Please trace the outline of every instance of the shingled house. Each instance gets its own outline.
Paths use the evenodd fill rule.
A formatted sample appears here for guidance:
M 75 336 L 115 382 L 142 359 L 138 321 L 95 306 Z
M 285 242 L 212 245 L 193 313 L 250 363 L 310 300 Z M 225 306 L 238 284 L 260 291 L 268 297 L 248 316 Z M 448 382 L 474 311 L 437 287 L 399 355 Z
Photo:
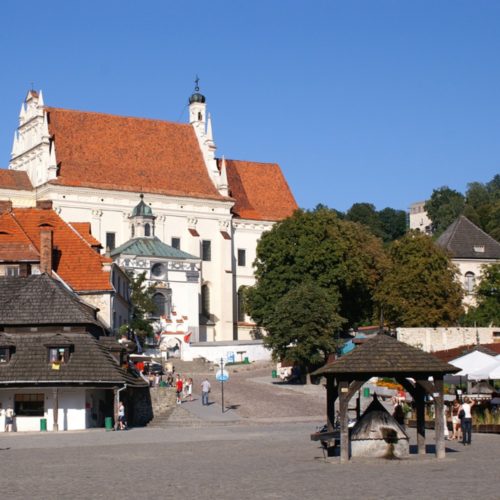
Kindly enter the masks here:
M 137 203 L 138 194 L 143 192 L 156 217 L 156 236 L 164 243 L 187 253 L 201 261 L 200 280 L 197 299 L 204 318 L 200 318 L 200 328 L 190 327 L 192 341 L 222 341 L 251 339 L 254 325 L 242 309 L 241 290 L 255 282 L 252 266 L 259 238 L 277 222 L 291 215 L 297 205 L 279 165 L 253 161 L 229 160 L 217 155 L 211 118 L 207 111 L 206 99 L 197 86 L 189 99 L 189 123 L 183 123 L 63 109 L 45 105 L 41 92 L 30 90 L 22 104 L 8 170 L 0 172 L 0 200 L 12 200 L 14 206 L 34 206 L 39 199 L 51 200 L 57 213 L 67 222 L 90 223 L 92 235 L 111 251 L 130 239 L 131 223 L 130 216 Z M 202 305 L 202 286 L 205 300 Z
M 0 277 L 0 398 L 3 408 L 12 407 L 16 414 L 16 431 L 28 431 L 39 430 L 41 419 L 47 419 L 47 430 L 77 430 L 104 425 L 105 417 L 115 416 L 119 390 L 128 410 L 129 421 L 144 424 L 152 418 L 148 384 L 124 367 L 124 352 L 120 350 L 115 358 L 109 348 L 109 337 L 104 337 L 105 342 L 99 341 L 106 333 L 106 328 L 97 318 L 97 309 L 89 306 L 60 282 L 45 274 L 22 277 Z
M 486 233 L 473 223 L 466 217 L 462 215 L 457 218 L 444 232 L 436 241 L 437 246 L 438 245 L 450 253 L 452 261 L 457 267 L 459 271 L 459 279 L 465 290 L 464 305 L 467 306 L 475 305 L 475 300 L 474 289 L 480 278 L 483 265 L 484 266 L 500 262 L 500 243 Z

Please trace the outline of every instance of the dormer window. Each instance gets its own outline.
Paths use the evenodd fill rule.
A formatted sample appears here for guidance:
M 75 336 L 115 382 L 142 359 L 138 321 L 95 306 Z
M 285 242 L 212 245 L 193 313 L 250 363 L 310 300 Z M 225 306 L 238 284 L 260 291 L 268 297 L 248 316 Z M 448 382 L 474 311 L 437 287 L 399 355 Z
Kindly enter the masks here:
M 485 248 L 484 245 L 475 245 L 474 248 L 474 252 L 479 253 L 483 253 L 485 252 Z
M 63 364 L 68 362 L 69 360 L 69 347 L 61 347 L 59 348 L 49 348 L 49 363 Z
M 5 364 L 7 364 L 10 360 L 10 347 L 0 347 L 0 365 Z
M 47 360 L 54 370 L 59 370 L 61 366 L 68 363 L 70 359 L 70 356 L 73 346 L 72 342 L 62 335 L 58 334 L 49 339 L 44 344 L 47 348 L 47 354 L 48 358 Z

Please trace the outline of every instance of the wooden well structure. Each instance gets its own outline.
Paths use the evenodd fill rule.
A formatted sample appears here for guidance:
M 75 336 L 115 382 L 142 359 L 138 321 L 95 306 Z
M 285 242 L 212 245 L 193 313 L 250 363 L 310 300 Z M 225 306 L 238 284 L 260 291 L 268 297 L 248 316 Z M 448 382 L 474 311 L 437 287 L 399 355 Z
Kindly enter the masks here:
M 372 377 L 382 377 L 393 378 L 409 392 L 416 404 L 417 428 L 417 442 L 418 454 L 426 454 L 425 431 L 425 395 L 432 396 L 435 406 L 435 449 L 437 458 L 445 458 L 444 422 L 443 413 L 444 398 L 443 394 L 444 386 L 443 379 L 445 374 L 456 373 L 460 369 L 440 360 L 431 354 L 404 343 L 386 334 L 379 334 L 365 342 L 349 353 L 315 371 L 313 375 L 321 375 L 327 378 L 327 423 L 329 432 L 333 432 L 335 419 L 335 402 L 339 398 L 340 426 L 340 458 L 342 463 L 349 460 L 349 452 L 348 405 L 350 400 L 359 389 Z

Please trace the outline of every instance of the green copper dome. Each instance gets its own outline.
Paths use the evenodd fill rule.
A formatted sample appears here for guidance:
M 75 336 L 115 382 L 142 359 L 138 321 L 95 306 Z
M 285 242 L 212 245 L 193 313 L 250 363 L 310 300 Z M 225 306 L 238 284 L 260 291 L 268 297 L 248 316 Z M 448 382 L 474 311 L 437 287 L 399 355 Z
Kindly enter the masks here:
M 190 96 L 189 101 L 190 104 L 195 103 L 205 103 L 206 99 L 205 96 L 198 92 L 195 92 Z
M 132 217 L 141 216 L 153 216 L 153 213 L 151 207 L 146 204 L 143 200 L 143 196 L 144 195 L 140 194 L 141 200 L 137 206 L 133 209 L 132 213 Z

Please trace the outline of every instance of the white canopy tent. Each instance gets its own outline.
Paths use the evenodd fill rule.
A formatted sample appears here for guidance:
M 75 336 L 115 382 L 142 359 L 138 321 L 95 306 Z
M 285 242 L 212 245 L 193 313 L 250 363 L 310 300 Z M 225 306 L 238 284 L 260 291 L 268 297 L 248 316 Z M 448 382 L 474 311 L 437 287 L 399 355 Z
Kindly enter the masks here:
M 454 377 L 466 377 L 471 380 L 478 380 L 489 379 L 491 374 L 495 369 L 500 368 L 500 361 L 494 356 L 489 355 L 479 351 L 473 351 L 465 355 L 450 361 L 450 364 L 462 369 L 461 371 L 455 374 Z

